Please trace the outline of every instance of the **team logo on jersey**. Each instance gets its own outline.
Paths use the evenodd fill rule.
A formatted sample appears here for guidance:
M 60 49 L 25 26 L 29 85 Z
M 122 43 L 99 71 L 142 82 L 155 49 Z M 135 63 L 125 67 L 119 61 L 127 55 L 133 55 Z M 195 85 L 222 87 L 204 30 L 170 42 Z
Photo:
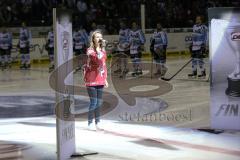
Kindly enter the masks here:
M 231 34 L 231 39 L 234 41 L 240 41 L 240 32 L 235 32 Z

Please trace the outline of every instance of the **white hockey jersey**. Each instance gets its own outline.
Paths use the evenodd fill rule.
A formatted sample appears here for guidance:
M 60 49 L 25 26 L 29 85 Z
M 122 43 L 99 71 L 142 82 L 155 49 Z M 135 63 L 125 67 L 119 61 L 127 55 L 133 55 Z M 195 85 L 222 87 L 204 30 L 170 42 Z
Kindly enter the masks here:
M 130 29 L 120 29 L 119 32 L 119 41 L 118 50 L 121 51 L 128 51 L 129 49 L 129 40 L 130 36 L 129 38 L 130 33 Z
M 31 32 L 29 29 L 25 28 L 21 28 L 20 30 L 19 43 L 20 48 L 30 47 L 32 37 Z
M 197 24 L 193 26 L 192 41 L 192 51 L 196 51 L 201 49 L 201 46 L 206 45 L 207 45 L 208 37 L 208 31 L 207 26 L 203 25 L 204 24 L 198 25 Z
M 88 36 L 87 32 L 83 29 L 82 29 L 78 31 L 73 33 L 73 37 L 74 49 L 79 50 L 79 49 L 83 49 L 85 45 L 85 47 L 86 47 L 88 43 Z
M 156 52 L 156 49 L 163 49 L 163 46 L 167 46 L 168 45 L 168 41 L 166 32 L 162 31 L 158 32 L 159 31 L 155 31 L 153 35 L 150 39 L 150 41 L 151 43 L 154 39 L 154 49 Z
M 12 34 L 9 32 L 4 32 L 6 33 L 2 32 L 0 34 L 0 48 L 5 50 L 9 49 L 12 45 Z
M 133 30 L 131 30 L 130 33 L 129 37 L 130 47 L 130 54 L 135 54 L 139 53 L 140 49 L 140 46 L 144 44 L 146 40 L 145 41 L 145 37 L 142 31 L 140 29 L 135 31 Z

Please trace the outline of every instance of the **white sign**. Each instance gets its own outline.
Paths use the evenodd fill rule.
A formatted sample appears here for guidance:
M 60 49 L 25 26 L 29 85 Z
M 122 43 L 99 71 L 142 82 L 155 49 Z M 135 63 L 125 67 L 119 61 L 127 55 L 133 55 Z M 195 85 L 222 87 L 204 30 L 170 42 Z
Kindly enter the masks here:
M 56 125 L 57 133 L 57 154 L 58 160 L 65 160 L 71 157 L 75 152 L 75 126 L 74 117 L 69 117 L 71 116 L 70 111 L 70 105 L 75 105 L 67 102 L 73 102 L 73 98 L 72 91 L 66 88 L 65 84 L 73 84 L 73 76 L 72 71 L 69 75 L 68 73 L 73 70 L 73 64 L 68 62 L 68 65 L 64 65 L 63 69 L 59 69 L 60 66 L 62 66 L 68 61 L 73 58 L 72 37 L 72 28 L 71 15 L 67 11 L 54 9 L 54 14 L 53 21 L 54 19 L 55 47 L 55 68 L 58 68 L 56 79 L 56 84 L 58 89 L 61 88 L 61 93 L 57 92 L 56 95 L 56 110 L 57 114 L 56 121 L 57 127 Z
M 229 18 L 215 19 L 211 19 L 210 34 L 210 43 L 211 65 L 211 103 L 211 127 L 214 129 L 229 129 L 240 130 L 240 73 L 239 68 L 240 64 L 239 53 L 240 43 L 239 39 L 240 25 L 240 19 L 238 19 L 238 22 L 232 19 L 235 17 L 240 17 L 240 14 L 232 14 Z M 212 12 L 218 12 L 215 14 L 224 14 L 217 10 L 213 11 L 212 8 Z

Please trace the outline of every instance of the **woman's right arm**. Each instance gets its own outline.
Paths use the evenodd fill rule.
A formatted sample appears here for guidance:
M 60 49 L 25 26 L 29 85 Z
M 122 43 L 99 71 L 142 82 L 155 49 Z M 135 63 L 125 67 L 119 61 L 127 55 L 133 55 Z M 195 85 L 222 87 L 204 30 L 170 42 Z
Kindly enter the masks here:
M 89 64 L 88 65 L 92 67 L 98 67 L 103 65 L 103 59 L 105 55 L 105 51 L 100 50 L 96 51 L 92 50 L 93 49 L 88 49 L 87 52 L 88 60 Z M 96 52 L 98 53 L 95 53 Z
M 96 55 L 95 57 L 95 51 L 91 49 L 88 49 L 87 52 L 87 59 L 88 65 L 87 63 L 88 67 L 97 67 L 101 64 L 99 64 L 99 61 L 97 57 Z

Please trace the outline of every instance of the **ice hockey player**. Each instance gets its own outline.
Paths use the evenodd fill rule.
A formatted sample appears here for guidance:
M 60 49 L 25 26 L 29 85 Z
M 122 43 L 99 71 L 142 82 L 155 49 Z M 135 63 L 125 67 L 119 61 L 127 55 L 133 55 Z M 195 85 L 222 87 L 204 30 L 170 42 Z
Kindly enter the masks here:
M 30 49 L 31 41 L 32 37 L 31 32 L 26 26 L 25 22 L 22 22 L 22 27 L 20 29 L 19 40 L 18 45 L 17 45 L 20 50 L 21 60 L 20 70 L 21 69 L 29 69 L 30 67 Z
M 86 49 L 88 46 L 88 35 L 86 31 L 83 27 L 84 26 L 80 25 L 79 26 L 75 32 L 73 34 L 73 49 L 76 57 L 77 56 L 86 54 Z M 75 70 L 77 71 L 81 69 L 81 66 L 80 66 Z M 79 64 L 81 64 L 80 61 Z M 84 57 L 79 57 L 82 58 Z M 81 62 L 81 59 L 80 60 Z
M 117 70 L 113 72 L 115 73 L 119 73 L 121 74 L 120 77 L 121 78 L 128 73 L 129 69 L 127 68 L 128 62 L 128 57 L 130 54 L 129 36 L 130 30 L 127 26 L 125 21 L 123 19 L 120 23 L 119 38 L 119 42 L 117 48 L 118 54 L 117 58 L 120 58 L 117 61 Z
M 150 39 L 150 50 L 155 61 L 156 65 L 156 70 L 157 70 L 155 74 L 153 75 L 158 76 L 164 76 L 167 71 L 166 62 L 166 50 L 168 42 L 167 35 L 167 33 L 166 32 L 162 30 L 162 27 L 160 23 L 157 23 L 156 30 L 153 34 L 151 38 Z
M 3 26 L 1 31 L 0 34 L 0 65 L 2 69 L 3 70 L 7 68 L 11 68 L 11 56 L 12 40 L 12 34 L 9 32 L 8 31 L 6 27 L 4 26 Z
M 52 72 L 50 71 L 54 70 L 54 35 L 52 27 L 51 29 L 48 33 L 47 39 L 47 43 L 45 45 L 45 49 L 47 50 L 50 62 L 49 68 L 49 72 Z
M 199 64 L 200 71 L 200 73 L 198 76 L 200 78 L 205 78 L 206 76 L 206 70 L 204 65 L 204 61 L 203 59 L 205 54 L 208 38 L 208 31 L 207 26 L 203 24 L 203 17 L 201 16 L 197 16 L 196 19 L 196 23 L 193 27 L 192 40 L 192 45 L 190 46 L 190 50 L 192 58 L 192 73 L 187 75 L 190 77 L 195 78 L 197 77 L 197 68 Z
M 132 76 L 142 75 L 143 74 L 142 69 L 141 59 L 142 55 L 142 50 L 144 49 L 144 45 L 145 41 L 146 41 L 145 36 L 141 29 L 139 29 L 139 27 L 135 21 L 133 21 L 132 24 L 132 28 L 129 35 L 130 49 L 130 56 L 133 64 L 133 68 L 134 70 L 132 74 Z

